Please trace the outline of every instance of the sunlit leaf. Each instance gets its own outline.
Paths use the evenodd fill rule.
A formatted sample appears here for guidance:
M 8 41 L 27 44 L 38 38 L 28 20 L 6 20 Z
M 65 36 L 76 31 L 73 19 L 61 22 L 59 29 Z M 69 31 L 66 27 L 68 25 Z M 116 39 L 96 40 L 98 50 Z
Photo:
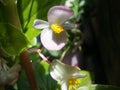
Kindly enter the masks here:
M 0 23 L 0 30 L 1 28 L 0 33 L 0 42 L 1 46 L 8 54 L 12 55 L 16 55 L 20 53 L 20 52 L 26 48 L 27 48 L 27 47 L 29 43 L 27 39 L 24 34 L 24 32 L 23 34 L 20 30 L 9 24 L 6 24 Z
M 90 73 L 87 71 L 82 70 L 79 72 L 86 75 L 86 77 L 82 78 L 80 78 L 81 84 L 80 82 L 80 86 L 90 85 L 92 80 L 91 77 Z

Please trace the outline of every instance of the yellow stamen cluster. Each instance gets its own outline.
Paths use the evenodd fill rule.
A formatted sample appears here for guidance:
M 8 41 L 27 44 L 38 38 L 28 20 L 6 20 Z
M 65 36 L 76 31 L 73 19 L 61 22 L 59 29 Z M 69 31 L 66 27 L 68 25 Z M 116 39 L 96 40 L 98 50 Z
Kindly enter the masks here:
M 80 80 L 73 78 L 71 78 L 68 80 L 69 90 L 77 90 L 77 86 L 80 84 Z
M 58 24 L 53 24 L 52 23 L 51 28 L 56 34 L 59 34 L 64 30 L 63 27 Z

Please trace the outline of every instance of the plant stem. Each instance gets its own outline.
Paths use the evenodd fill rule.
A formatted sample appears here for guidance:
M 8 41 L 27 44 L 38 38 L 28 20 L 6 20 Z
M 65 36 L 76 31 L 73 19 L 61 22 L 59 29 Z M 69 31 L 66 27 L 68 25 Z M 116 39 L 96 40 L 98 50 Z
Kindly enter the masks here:
M 5 17 L 7 21 L 7 23 L 12 25 L 21 30 L 22 30 L 19 18 L 17 7 L 17 1 L 15 0 L 3 0 L 3 4 L 5 9 L 5 16 L 7 17 Z
M 39 49 L 37 51 L 39 55 L 43 60 L 49 64 L 50 64 L 50 62 L 41 52 L 43 51 Z
M 64 52 L 62 54 L 59 60 L 62 61 L 67 52 L 69 51 L 70 47 L 69 45 Z
M 22 62 L 22 63 L 24 67 L 29 81 L 31 88 L 31 90 L 39 90 L 35 77 L 32 65 L 30 61 L 30 59 L 27 51 L 25 51 L 20 54 L 20 55 Z

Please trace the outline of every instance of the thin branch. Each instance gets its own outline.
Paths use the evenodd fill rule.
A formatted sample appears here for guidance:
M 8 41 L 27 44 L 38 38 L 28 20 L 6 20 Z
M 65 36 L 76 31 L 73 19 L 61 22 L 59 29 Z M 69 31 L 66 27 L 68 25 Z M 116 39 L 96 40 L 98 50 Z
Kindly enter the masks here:
M 38 49 L 37 51 L 39 55 L 43 60 L 49 64 L 50 64 L 50 61 L 41 53 L 42 51 L 42 49 Z
M 21 53 L 20 56 L 20 57 L 22 61 L 22 63 L 24 67 L 29 81 L 31 88 L 31 90 L 39 90 L 35 77 L 32 65 L 30 61 L 30 59 L 27 51 L 25 51 Z

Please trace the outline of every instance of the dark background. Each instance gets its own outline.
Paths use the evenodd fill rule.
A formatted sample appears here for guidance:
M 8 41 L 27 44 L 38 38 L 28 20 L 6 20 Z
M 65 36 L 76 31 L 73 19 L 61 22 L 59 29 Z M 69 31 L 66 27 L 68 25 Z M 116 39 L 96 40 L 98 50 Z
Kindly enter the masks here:
M 83 35 L 83 45 L 82 43 L 83 50 L 82 55 L 83 53 L 83 69 L 86 69 L 90 71 L 95 74 L 94 79 L 95 77 L 95 83 L 104 84 L 108 84 L 118 86 L 120 86 L 120 0 L 91 0 L 94 4 L 93 6 L 84 7 L 85 11 L 85 12 L 83 15 L 83 21 L 82 29 Z M 90 0 L 88 0 L 88 4 L 89 2 Z

